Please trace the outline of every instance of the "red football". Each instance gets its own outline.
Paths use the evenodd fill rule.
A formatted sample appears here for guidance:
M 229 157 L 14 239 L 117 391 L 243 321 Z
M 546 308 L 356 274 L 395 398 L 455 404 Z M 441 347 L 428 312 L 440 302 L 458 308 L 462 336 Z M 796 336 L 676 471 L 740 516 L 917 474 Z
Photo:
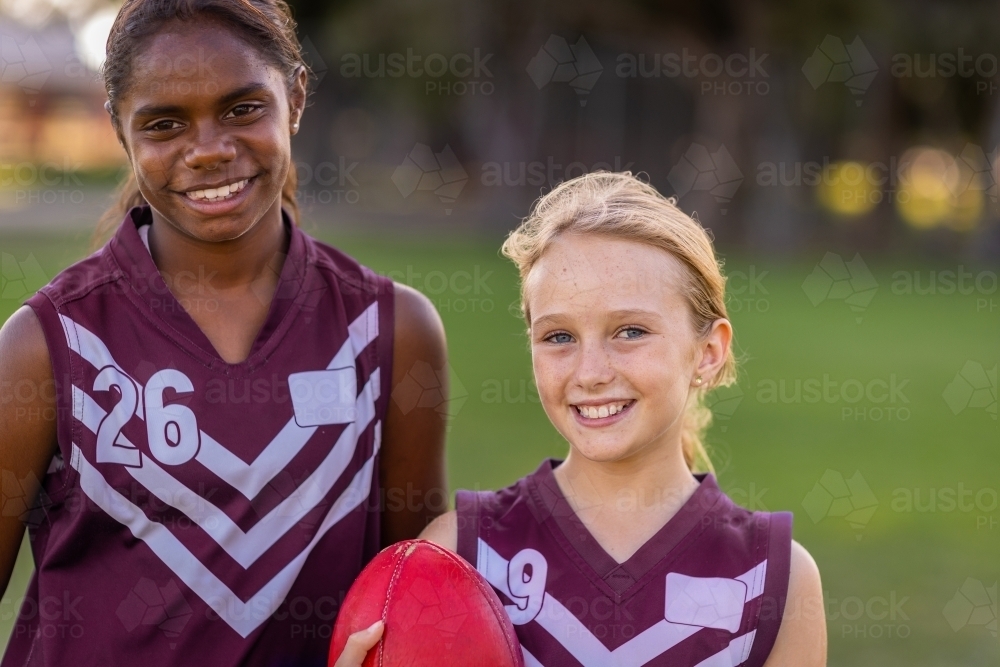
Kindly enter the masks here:
M 471 665 L 486 667 L 523 667 L 523 656 L 513 627 L 501 603 L 487 581 L 462 558 L 428 541 L 411 539 L 389 547 L 378 554 L 360 574 L 344 600 L 334 627 L 329 663 L 332 667 L 340 655 L 350 634 L 366 628 L 379 619 L 384 620 L 385 628 L 381 641 L 366 656 L 363 667 L 467 667 Z

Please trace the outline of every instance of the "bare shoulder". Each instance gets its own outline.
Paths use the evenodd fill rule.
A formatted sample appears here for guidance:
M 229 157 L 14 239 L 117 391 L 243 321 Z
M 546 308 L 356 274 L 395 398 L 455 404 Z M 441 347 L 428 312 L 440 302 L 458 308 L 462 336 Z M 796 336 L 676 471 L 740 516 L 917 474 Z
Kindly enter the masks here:
M 457 512 L 453 510 L 438 517 L 428 525 L 420 535 L 420 539 L 428 540 L 453 552 L 457 552 Z
M 3 366 L 4 375 L 40 381 L 52 378 L 51 361 L 42 326 L 35 312 L 29 306 L 23 306 L 12 314 L 0 329 L 0 362 Z
M 395 303 L 394 309 L 396 330 L 400 332 L 405 331 L 407 339 L 419 344 L 439 344 L 443 346 L 444 340 L 444 327 L 438 312 L 430 300 L 423 294 L 417 290 L 404 284 L 394 283 L 394 291 Z
M 827 660 L 827 637 L 822 585 L 819 569 L 811 555 L 803 546 L 792 540 L 788 593 L 781 624 L 774 646 L 764 667 L 825 667 Z

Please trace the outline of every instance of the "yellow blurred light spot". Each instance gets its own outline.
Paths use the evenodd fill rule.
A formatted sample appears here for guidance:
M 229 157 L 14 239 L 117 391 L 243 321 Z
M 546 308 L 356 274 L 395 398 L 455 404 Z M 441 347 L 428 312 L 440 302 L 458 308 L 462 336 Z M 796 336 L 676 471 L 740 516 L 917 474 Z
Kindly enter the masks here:
M 916 147 L 904 153 L 900 161 L 900 187 L 896 197 L 897 212 L 906 223 L 917 229 L 928 229 L 940 226 L 946 226 L 957 231 L 966 231 L 975 227 L 982 213 L 984 200 L 980 178 L 962 162 L 958 161 L 946 151 L 929 147 Z
M 881 199 L 881 193 L 878 186 L 871 177 L 866 164 L 854 161 L 843 161 L 831 164 L 824 170 L 822 181 L 817 192 L 820 203 L 833 212 L 845 217 L 857 217 L 872 210 Z

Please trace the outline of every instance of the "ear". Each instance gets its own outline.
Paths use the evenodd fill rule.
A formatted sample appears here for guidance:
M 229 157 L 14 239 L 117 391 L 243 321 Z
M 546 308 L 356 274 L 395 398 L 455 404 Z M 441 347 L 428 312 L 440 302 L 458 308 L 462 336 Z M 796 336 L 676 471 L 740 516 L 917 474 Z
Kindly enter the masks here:
M 302 115 L 304 110 L 307 94 L 308 75 L 305 66 L 300 66 L 296 71 L 289 93 L 289 129 L 291 134 L 295 135 L 298 131 Z
M 696 369 L 696 374 L 692 381 L 692 386 L 711 386 L 712 382 L 722 369 L 731 353 L 731 344 L 733 335 L 731 323 L 726 319 L 720 318 L 713 322 L 709 331 L 699 342 L 700 359 Z M 702 383 L 697 382 L 698 377 L 702 378 Z

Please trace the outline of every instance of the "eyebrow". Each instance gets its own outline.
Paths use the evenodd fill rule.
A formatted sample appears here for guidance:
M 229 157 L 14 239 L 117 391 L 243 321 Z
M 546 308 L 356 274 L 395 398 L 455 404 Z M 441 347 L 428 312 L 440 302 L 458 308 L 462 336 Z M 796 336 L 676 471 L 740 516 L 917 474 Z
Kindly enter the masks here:
M 636 317 L 660 317 L 659 313 L 641 309 L 626 309 L 612 311 L 607 315 L 620 319 L 626 319 Z M 560 313 L 549 314 L 542 316 L 532 321 L 530 326 L 546 326 L 564 319 L 566 316 Z
M 254 82 L 241 87 L 228 93 L 221 97 L 219 101 L 220 105 L 226 105 L 237 99 L 256 93 L 264 92 L 268 89 L 264 83 Z M 179 113 L 183 111 L 183 107 L 176 105 L 147 105 L 139 109 L 135 112 L 135 116 L 146 116 L 167 115 Z

